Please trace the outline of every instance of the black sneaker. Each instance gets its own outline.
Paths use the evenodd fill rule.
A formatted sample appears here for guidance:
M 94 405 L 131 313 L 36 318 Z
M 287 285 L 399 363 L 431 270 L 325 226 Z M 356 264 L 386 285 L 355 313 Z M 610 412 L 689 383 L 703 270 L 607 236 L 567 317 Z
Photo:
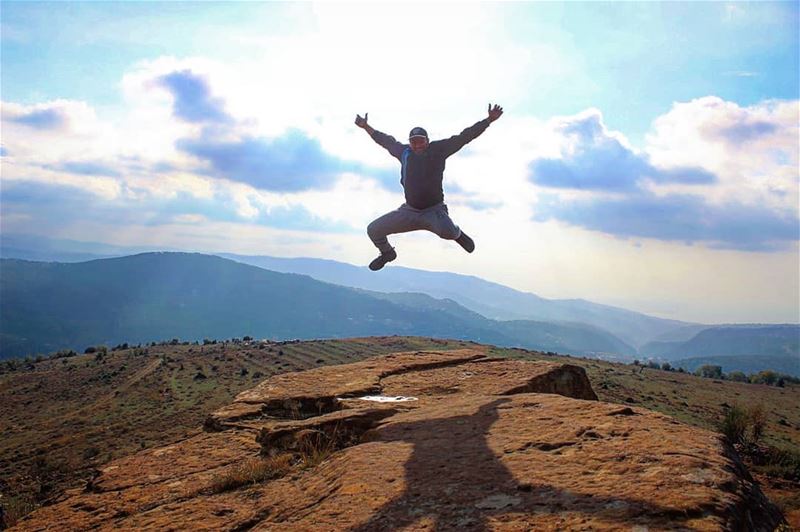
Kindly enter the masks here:
M 471 253 L 475 250 L 475 243 L 467 234 L 462 231 L 460 236 L 455 240 L 459 245 L 468 252 Z
M 382 269 L 386 263 L 390 262 L 396 259 L 397 255 L 393 248 L 389 252 L 383 253 L 373 260 L 369 265 L 370 270 L 375 271 Z

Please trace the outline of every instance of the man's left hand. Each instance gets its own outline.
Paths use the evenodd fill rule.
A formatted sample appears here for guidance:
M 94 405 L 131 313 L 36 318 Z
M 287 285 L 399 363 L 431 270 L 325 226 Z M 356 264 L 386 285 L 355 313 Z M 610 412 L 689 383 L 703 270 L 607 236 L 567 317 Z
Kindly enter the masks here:
M 490 102 L 488 109 L 488 117 L 491 123 L 492 122 L 498 119 L 503 113 L 503 108 L 496 104 L 493 107 Z

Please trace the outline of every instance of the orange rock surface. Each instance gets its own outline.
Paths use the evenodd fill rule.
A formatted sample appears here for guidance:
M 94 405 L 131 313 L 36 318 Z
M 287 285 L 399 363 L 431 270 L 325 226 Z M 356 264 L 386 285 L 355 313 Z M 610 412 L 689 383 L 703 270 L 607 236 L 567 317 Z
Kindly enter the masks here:
M 583 369 L 570 365 L 490 359 L 477 350 L 394 354 L 358 363 L 276 376 L 239 395 L 233 404 L 210 415 L 204 432 L 167 447 L 147 450 L 108 464 L 84 490 L 73 492 L 65 500 L 35 512 L 18 523 L 19 530 L 363 530 L 774 530 L 782 519 L 749 476 L 732 449 L 716 434 L 695 428 L 658 413 L 622 405 L 598 402 Z M 325 450 L 319 463 L 299 462 L 287 475 L 216 493 L 211 486 L 239 463 L 266 456 L 303 456 L 310 446 Z M 413 397 L 403 402 L 374 402 L 360 397 L 378 395 Z

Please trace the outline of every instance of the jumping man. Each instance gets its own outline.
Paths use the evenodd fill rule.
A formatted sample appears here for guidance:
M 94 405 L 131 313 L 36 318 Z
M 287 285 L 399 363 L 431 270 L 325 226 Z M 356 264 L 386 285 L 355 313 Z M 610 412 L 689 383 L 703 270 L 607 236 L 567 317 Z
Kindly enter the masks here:
M 414 127 L 409 134 L 409 144 L 402 144 L 393 137 L 376 130 L 368 124 L 368 112 L 363 118 L 358 114 L 354 123 L 365 130 L 375 141 L 401 162 L 401 183 L 404 189 L 405 203 L 397 209 L 382 216 L 370 223 L 367 229 L 368 235 L 380 252 L 379 256 L 370 263 L 369 268 L 374 271 L 380 270 L 387 263 L 395 260 L 397 254 L 387 240 L 387 235 L 427 229 L 444 239 L 454 240 L 470 253 L 475 249 L 474 241 L 451 220 L 444 199 L 442 183 L 446 159 L 478 136 L 504 112 L 501 106 L 489 104 L 488 116 L 460 133 L 447 139 L 430 142 L 424 128 Z

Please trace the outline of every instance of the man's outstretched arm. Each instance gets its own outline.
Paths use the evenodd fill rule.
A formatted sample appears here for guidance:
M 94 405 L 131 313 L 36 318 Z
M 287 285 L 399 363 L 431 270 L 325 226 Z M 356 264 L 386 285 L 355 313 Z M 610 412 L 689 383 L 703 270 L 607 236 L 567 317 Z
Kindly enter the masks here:
M 503 109 L 498 105 L 489 104 L 488 111 L 488 116 L 484 119 L 464 130 L 459 134 L 438 142 L 442 143 L 444 152 L 447 157 L 457 152 L 465 145 L 476 138 L 485 131 L 489 124 L 498 119 L 503 113 Z
M 368 113 L 365 113 L 364 117 L 357 115 L 355 120 L 355 124 L 366 131 L 374 141 L 386 149 L 393 156 L 399 160 L 405 147 L 393 137 L 376 130 L 368 124 Z

